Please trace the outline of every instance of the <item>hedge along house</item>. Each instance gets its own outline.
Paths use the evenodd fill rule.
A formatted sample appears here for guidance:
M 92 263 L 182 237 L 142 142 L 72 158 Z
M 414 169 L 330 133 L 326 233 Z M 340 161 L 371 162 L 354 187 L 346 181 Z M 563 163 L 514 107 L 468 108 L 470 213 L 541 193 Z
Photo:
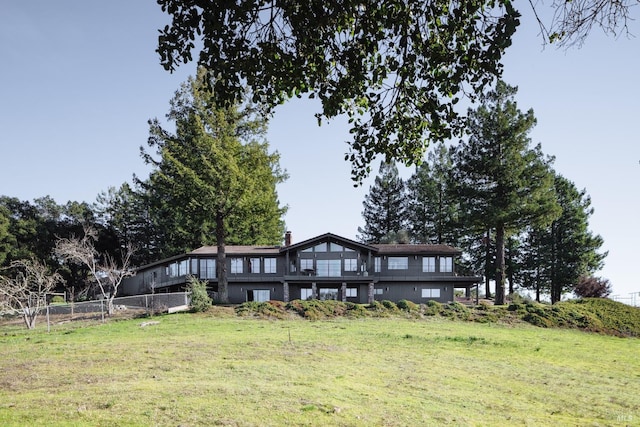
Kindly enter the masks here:
M 461 251 L 446 245 L 408 244 L 365 244 L 328 233 L 295 244 L 291 244 L 291 233 L 287 232 L 284 246 L 225 246 L 229 302 L 235 302 L 278 300 L 286 302 L 297 299 L 330 299 L 360 303 L 370 303 L 376 300 L 389 300 L 395 302 L 405 299 L 418 303 L 434 300 L 440 302 L 454 301 L 454 289 L 464 289 L 468 298 L 472 288 L 477 288 L 481 278 L 473 276 L 460 276 L 456 274 L 455 258 L 461 255 Z M 184 290 L 189 274 L 208 282 L 210 291 L 217 293 L 217 246 L 204 246 L 196 250 L 138 268 L 136 276 L 125 279 L 121 291 L 127 295 L 179 291 Z

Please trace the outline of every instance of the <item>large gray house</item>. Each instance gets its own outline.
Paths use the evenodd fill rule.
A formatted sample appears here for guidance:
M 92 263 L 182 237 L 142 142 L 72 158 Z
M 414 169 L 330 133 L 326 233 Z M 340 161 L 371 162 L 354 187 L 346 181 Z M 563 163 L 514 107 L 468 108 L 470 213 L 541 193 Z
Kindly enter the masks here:
M 462 253 L 451 246 L 419 244 L 364 244 L 329 233 L 318 236 L 295 244 L 291 243 L 291 233 L 287 232 L 284 246 L 225 246 L 229 302 L 235 302 L 278 300 L 286 302 L 297 299 L 332 299 L 357 303 L 369 303 L 382 300 L 397 302 L 404 299 L 419 303 L 430 301 L 449 302 L 454 300 L 454 289 L 463 289 L 467 297 L 480 281 L 480 277 L 457 275 L 455 259 Z M 139 268 L 135 276 L 125 279 L 121 288 L 123 294 L 128 295 L 176 291 L 183 290 L 189 275 L 208 281 L 210 290 L 217 293 L 217 246 L 204 246 L 191 252 L 156 262 Z

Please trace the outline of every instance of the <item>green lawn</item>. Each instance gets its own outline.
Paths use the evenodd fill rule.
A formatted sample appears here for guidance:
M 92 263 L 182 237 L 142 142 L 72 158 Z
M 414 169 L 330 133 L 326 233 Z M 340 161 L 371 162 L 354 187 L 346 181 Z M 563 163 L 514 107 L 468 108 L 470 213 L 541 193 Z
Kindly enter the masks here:
M 569 330 L 452 321 L 439 318 L 414 320 L 387 318 L 339 319 L 313 322 L 305 320 L 261 320 L 231 316 L 178 314 L 145 319 L 114 321 L 81 327 L 78 323 L 54 326 L 49 334 L 44 326 L 32 332 L 11 326 L 0 326 L 0 426 L 91 425 L 99 426 L 148 425 L 171 426 L 225 425 L 234 426 L 308 425 L 372 426 L 456 425 L 491 426 L 507 425 L 640 426 L 640 339 L 619 338 Z M 160 322 L 141 328 L 140 323 L 151 320 Z

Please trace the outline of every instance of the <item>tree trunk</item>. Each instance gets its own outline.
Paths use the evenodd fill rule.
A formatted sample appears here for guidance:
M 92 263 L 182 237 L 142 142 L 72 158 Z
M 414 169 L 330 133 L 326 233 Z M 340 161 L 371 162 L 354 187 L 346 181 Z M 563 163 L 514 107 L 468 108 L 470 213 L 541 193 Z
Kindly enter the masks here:
M 216 230 L 217 252 L 218 288 L 218 302 L 225 304 L 229 303 L 228 290 L 228 283 L 226 262 L 225 241 L 224 216 L 221 212 L 216 212 Z
M 495 280 L 496 284 L 495 301 L 495 305 L 503 305 L 505 302 L 505 233 L 505 227 L 504 223 L 498 223 L 496 227 L 496 276 Z
M 509 295 L 513 295 L 514 291 L 514 278 L 513 274 L 514 270 L 513 265 L 513 259 L 512 255 L 513 247 L 513 241 L 511 237 L 507 240 L 508 242 L 507 263 L 506 263 L 508 282 Z
M 489 273 L 490 269 L 491 251 L 490 238 L 490 228 L 487 228 L 485 244 L 485 251 L 486 249 L 485 256 L 485 296 L 487 299 L 491 298 L 490 285 L 490 277 Z

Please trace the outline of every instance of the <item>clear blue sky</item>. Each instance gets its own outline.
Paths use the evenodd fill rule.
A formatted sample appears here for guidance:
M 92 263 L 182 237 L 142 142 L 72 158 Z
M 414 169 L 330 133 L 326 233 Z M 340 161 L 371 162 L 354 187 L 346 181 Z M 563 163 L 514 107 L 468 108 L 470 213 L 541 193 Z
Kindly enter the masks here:
M 59 204 L 71 200 L 93 202 L 99 192 L 131 180 L 133 173 L 144 177 L 148 172 L 139 155 L 139 147 L 146 144 L 148 133 L 147 119 L 164 117 L 175 89 L 196 69 L 192 63 L 171 74 L 163 70 L 156 55 L 157 29 L 169 22 L 154 1 L 6 0 L 0 1 L 0 194 L 29 200 L 50 194 Z M 640 144 L 638 140 L 640 45 L 638 38 L 606 37 L 596 28 L 581 49 L 561 50 L 543 49 L 536 24 L 530 17 L 528 2 L 520 2 L 525 16 L 506 57 L 504 80 L 520 88 L 516 98 L 522 111 L 533 107 L 538 123 L 531 135 L 534 143 L 542 143 L 544 153 L 556 156 L 555 169 L 588 193 L 595 209 L 590 228 L 605 239 L 606 267 L 597 274 L 611 279 L 615 294 L 625 297 L 640 290 L 637 272 L 640 236 Z M 319 106 L 306 100 L 294 100 L 278 108 L 270 126 L 269 142 L 281 155 L 281 165 L 289 171 L 290 180 L 279 188 L 280 201 L 290 207 L 285 220 L 296 242 L 328 231 L 354 239 L 361 224 L 362 202 L 374 177 L 355 189 L 350 179 L 350 165 L 343 160 L 349 137 L 344 119 L 318 126 L 313 114 Z M 640 37 L 640 26 L 636 20 L 629 27 L 632 33 Z M 406 178 L 414 169 L 403 169 Z

